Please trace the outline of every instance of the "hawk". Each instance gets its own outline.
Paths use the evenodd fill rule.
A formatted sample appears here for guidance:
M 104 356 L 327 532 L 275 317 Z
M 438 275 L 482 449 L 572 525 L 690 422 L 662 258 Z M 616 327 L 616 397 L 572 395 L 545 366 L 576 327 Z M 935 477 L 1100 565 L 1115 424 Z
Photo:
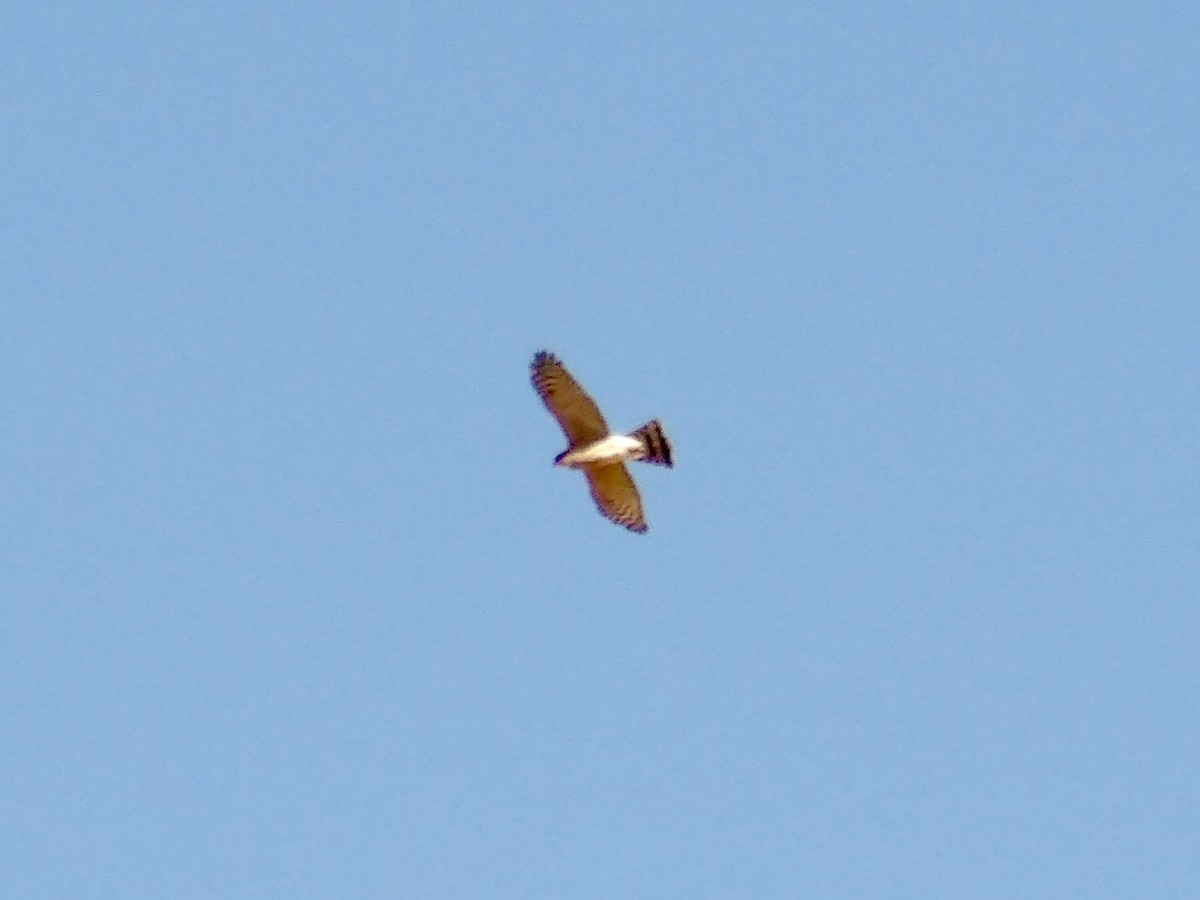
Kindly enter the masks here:
M 653 419 L 630 434 L 612 434 L 596 404 L 574 379 L 554 354 L 544 351 L 536 353 L 531 366 L 531 379 L 535 389 L 564 432 L 569 447 L 555 458 L 556 465 L 582 470 L 587 479 L 592 496 L 602 515 L 632 531 L 642 533 L 648 529 L 638 491 L 624 463 L 630 459 L 673 467 L 671 446 L 659 422 Z

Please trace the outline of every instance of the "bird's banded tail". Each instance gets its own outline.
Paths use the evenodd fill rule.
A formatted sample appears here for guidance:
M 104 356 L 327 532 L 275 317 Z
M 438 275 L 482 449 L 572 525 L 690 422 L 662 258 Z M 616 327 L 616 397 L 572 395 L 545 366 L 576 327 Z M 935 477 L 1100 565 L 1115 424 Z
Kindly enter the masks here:
M 632 436 L 640 441 L 645 449 L 645 454 L 641 459 L 646 462 L 673 467 L 672 449 L 667 437 L 658 420 L 652 420 L 633 432 Z

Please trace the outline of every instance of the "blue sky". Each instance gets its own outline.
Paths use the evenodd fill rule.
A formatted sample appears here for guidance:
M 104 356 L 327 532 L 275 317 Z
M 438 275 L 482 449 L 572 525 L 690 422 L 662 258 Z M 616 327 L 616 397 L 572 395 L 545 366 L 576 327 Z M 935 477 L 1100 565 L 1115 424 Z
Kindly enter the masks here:
M 1190 897 L 1200 882 L 1200 473 L 1198 467 L 1200 13 L 1194 3 L 1003 4 L 626 4 L 202 5 L 13 3 L 0 12 L 0 718 L 0 894 L 20 898 L 243 897 Z M 651 532 L 633 536 L 599 518 L 578 475 L 551 467 L 564 440 L 528 385 L 528 361 L 542 347 L 559 353 L 620 429 L 660 416 L 676 445 L 676 469 L 638 468 Z

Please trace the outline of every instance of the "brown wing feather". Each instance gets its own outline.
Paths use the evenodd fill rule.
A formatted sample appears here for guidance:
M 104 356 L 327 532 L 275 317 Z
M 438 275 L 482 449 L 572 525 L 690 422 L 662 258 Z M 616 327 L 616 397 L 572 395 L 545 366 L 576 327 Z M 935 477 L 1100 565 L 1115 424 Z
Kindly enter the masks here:
M 597 467 L 589 467 L 585 471 L 591 493 L 600 512 L 610 520 L 635 532 L 645 532 L 648 528 L 644 515 L 639 492 L 626 467 L 622 464 Z
M 531 379 L 534 387 L 550 412 L 559 423 L 566 436 L 571 449 L 597 441 L 608 435 L 608 427 L 602 415 L 594 402 L 553 354 L 543 351 L 535 355 L 531 368 Z

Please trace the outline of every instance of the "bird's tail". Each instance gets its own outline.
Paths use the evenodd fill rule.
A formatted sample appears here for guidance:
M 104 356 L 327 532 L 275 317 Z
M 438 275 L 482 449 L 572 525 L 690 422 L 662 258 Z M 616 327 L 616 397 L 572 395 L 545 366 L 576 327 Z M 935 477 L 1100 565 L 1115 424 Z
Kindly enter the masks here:
M 652 420 L 633 432 L 632 436 L 640 441 L 645 449 L 645 455 L 641 458 L 644 462 L 673 467 L 672 449 L 667 437 L 658 420 Z

